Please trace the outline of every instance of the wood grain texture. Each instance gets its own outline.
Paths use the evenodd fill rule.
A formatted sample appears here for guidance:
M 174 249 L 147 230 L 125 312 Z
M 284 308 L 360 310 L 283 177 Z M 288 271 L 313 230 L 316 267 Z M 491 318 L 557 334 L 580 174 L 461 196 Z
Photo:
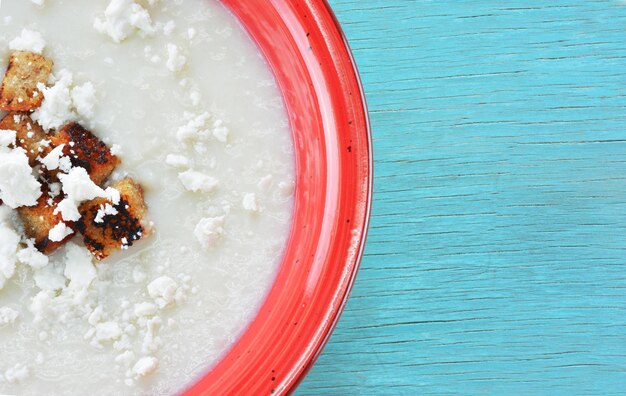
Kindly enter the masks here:
M 296 394 L 303 395 L 420 394 L 424 395 L 473 394 L 617 395 L 626 391 L 626 1 L 610 0 L 501 1 L 437 0 L 330 0 L 348 36 L 361 70 L 372 116 L 376 163 L 375 201 L 370 236 L 363 265 L 347 309 L 327 348 Z

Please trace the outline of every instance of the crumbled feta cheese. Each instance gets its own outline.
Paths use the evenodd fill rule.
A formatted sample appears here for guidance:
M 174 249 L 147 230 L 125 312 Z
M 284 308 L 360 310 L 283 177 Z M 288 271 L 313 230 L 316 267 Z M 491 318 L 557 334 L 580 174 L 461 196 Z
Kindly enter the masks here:
M 133 32 L 138 31 L 141 36 L 146 36 L 154 33 L 154 28 L 148 11 L 138 4 L 131 0 L 111 0 L 104 13 L 104 17 L 97 17 L 94 21 L 93 27 L 100 33 L 107 34 L 115 43 L 120 43 L 130 36 Z
M 146 302 L 144 302 L 142 303 L 135 304 L 134 309 L 134 314 L 138 317 L 142 317 L 151 316 L 157 313 L 157 306 L 154 304 Z
M 189 170 L 178 174 L 179 179 L 187 190 L 194 192 L 210 192 L 214 190 L 219 183 L 217 179 L 199 172 L 193 170 Z
M 48 239 L 53 242 L 59 242 L 64 240 L 67 236 L 72 235 L 74 231 L 65 224 L 65 223 L 61 221 L 56 225 L 50 229 Z
M 61 144 L 53 149 L 49 154 L 40 161 L 48 170 L 55 170 L 59 168 L 59 163 L 60 159 L 63 155 L 63 150 L 66 144 Z
M 36 121 L 45 129 L 55 129 L 63 125 L 68 122 L 76 119 L 76 114 L 72 108 L 71 93 L 70 89 L 73 79 L 72 73 L 65 69 L 61 69 L 56 76 L 56 81 L 54 85 L 48 88 L 43 84 L 38 84 L 38 89 L 43 93 L 44 97 L 41 107 L 33 112 L 31 118 Z
M 144 357 L 137 361 L 133 368 L 133 372 L 137 377 L 141 377 L 146 376 L 154 372 L 158 367 L 158 360 L 153 357 Z
M 262 191 L 266 191 L 270 188 L 272 183 L 273 177 L 270 173 L 259 180 L 257 187 Z
M 103 223 L 104 221 L 104 217 L 108 215 L 109 215 L 113 216 L 118 214 L 118 212 L 111 204 L 107 203 L 106 203 L 99 208 L 94 219 L 95 224 L 96 223 Z
M 170 36 L 173 32 L 176 26 L 175 22 L 172 20 L 170 20 L 163 25 L 163 32 L 165 36 Z
M 44 49 L 46 44 L 42 36 L 39 32 L 23 28 L 21 32 L 20 36 L 13 39 L 9 44 L 9 49 L 16 51 L 28 51 L 36 53 L 41 54 Z
M 80 219 L 80 215 L 78 211 L 78 205 L 84 201 L 92 200 L 98 197 L 107 197 L 107 192 L 94 183 L 85 169 L 81 167 L 76 167 L 71 169 L 69 173 L 65 174 L 59 174 L 59 179 L 62 184 L 62 190 L 68 196 L 60 202 L 55 210 L 55 214 L 61 212 L 64 221 L 76 221 Z
M 12 130 L 0 130 L 0 147 L 8 147 L 12 145 L 15 145 L 16 139 L 16 131 Z
M 200 104 L 202 97 L 199 91 L 195 90 L 190 93 L 190 99 L 193 106 L 197 106 Z
M 116 322 L 104 322 L 96 324 L 96 339 L 99 341 L 108 341 L 117 339 L 123 334 L 119 326 Z
M 72 289 L 84 289 L 90 286 L 97 274 L 90 255 L 87 250 L 73 243 L 67 244 L 65 260 L 66 264 L 64 272 L 65 277 L 70 281 L 68 287 Z
M 224 233 L 223 227 L 225 218 L 221 215 L 220 217 L 204 218 L 197 224 L 194 231 L 194 235 L 203 248 L 206 249 L 211 248 L 220 240 Z
M 9 324 L 13 324 L 16 321 L 19 316 L 19 312 L 11 308 L 7 307 L 0 307 L 0 327 L 5 326 Z
M 61 183 L 53 182 L 55 183 L 49 183 L 48 188 L 49 186 L 49 195 L 53 198 L 57 197 L 60 194 L 61 190 Z
M 41 195 L 41 185 L 33 175 L 26 152 L 21 148 L 16 148 L 11 150 L 0 150 L 0 199 L 7 205 L 12 208 L 16 208 L 22 206 L 32 206 L 36 204 L 37 200 Z
M 278 183 L 278 187 L 282 196 L 287 197 L 291 196 L 294 192 L 295 186 L 293 182 L 283 182 L 285 181 Z
M 31 241 L 26 248 L 20 250 L 17 254 L 17 258 L 21 263 L 29 266 L 35 270 L 40 269 L 48 265 L 50 259 L 46 255 L 38 251 L 34 246 Z
M 152 297 L 160 308 L 163 308 L 173 302 L 175 298 L 176 292 L 178 288 L 178 284 L 171 278 L 167 276 L 161 276 L 150 283 L 147 287 L 150 297 Z
M 229 133 L 229 131 L 227 127 L 222 124 L 224 123 L 220 120 L 216 120 L 213 125 L 213 131 L 212 133 L 215 138 L 219 141 L 223 143 L 226 143 L 228 139 Z
M 110 149 L 110 153 L 113 155 L 118 156 L 122 154 L 122 147 L 118 144 L 113 144 Z
M 244 209 L 248 211 L 254 212 L 258 212 L 259 211 L 259 207 L 256 195 L 253 193 L 246 193 L 243 198 L 242 204 Z
M 31 0 L 31 2 L 35 4 L 40 6 L 44 5 L 45 0 Z
M 95 94 L 95 90 L 93 85 L 91 82 L 87 82 L 79 86 L 72 88 L 71 92 L 71 96 L 74 107 L 79 116 L 83 117 L 86 120 L 88 120 L 94 116 L 94 110 L 97 100 Z
M 112 187 L 107 187 L 105 191 L 105 195 L 108 200 L 114 205 L 118 205 L 121 199 L 120 191 Z
M 168 42 L 167 46 L 168 58 L 166 62 L 166 65 L 169 70 L 173 72 L 178 72 L 182 70 L 186 64 L 187 60 L 185 56 L 180 53 L 180 48 L 176 45 Z
M 202 138 L 208 135 L 207 121 L 211 118 L 210 114 L 208 112 L 204 112 L 204 113 L 197 115 L 186 113 L 185 116 L 188 120 L 187 124 L 178 128 L 177 133 L 177 137 L 179 141 L 183 142 L 194 139 Z
M 191 27 L 187 29 L 188 38 L 191 40 L 193 40 L 195 37 L 197 33 L 196 29 L 192 27 Z
M 28 378 L 29 374 L 29 368 L 19 363 L 14 366 L 14 367 L 10 368 L 5 372 L 4 376 L 7 381 L 12 384 L 18 383 Z
M 167 156 L 165 161 L 167 165 L 169 165 L 173 167 L 185 167 L 189 166 L 189 161 L 187 157 L 181 155 L 169 154 Z

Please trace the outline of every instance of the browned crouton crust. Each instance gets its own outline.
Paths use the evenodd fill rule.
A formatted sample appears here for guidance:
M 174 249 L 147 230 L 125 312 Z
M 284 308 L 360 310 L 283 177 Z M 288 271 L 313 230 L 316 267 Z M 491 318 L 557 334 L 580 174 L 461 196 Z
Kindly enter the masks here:
M 43 194 L 38 200 L 36 206 L 28 207 L 21 207 L 17 209 L 20 218 L 21 218 L 27 237 L 35 240 L 35 247 L 43 253 L 48 254 L 52 253 L 72 238 L 74 234 L 70 235 L 60 242 L 53 242 L 48 239 L 49 231 L 59 223 L 62 219 L 62 215 L 53 213 L 56 208 L 58 203 L 62 200 L 61 196 L 52 199 L 51 206 L 48 201 L 50 198 L 48 191 L 44 188 Z M 70 222 L 65 222 L 68 227 L 74 230 L 74 225 Z
M 46 84 L 53 67 L 53 62 L 40 55 L 31 52 L 17 51 L 11 55 L 8 68 L 0 88 L 0 109 L 8 111 L 30 111 L 40 107 L 43 99 L 43 95 L 37 87 L 38 83 Z
M 147 211 L 147 207 L 144 200 L 142 187 L 130 178 L 126 178 L 111 186 L 120 192 L 121 198 L 119 204 L 112 206 L 117 210 L 118 214 L 105 216 L 98 224 L 95 219 L 101 206 L 111 202 L 105 199 L 98 198 L 80 205 L 79 211 L 82 217 L 76 224 L 76 228 L 82 233 L 85 245 L 97 260 L 102 260 L 116 251 L 130 247 L 138 240 L 150 233 L 142 223 Z
M 55 136 L 51 137 L 51 141 L 53 148 L 65 143 L 63 151 L 64 155 L 69 157 L 73 166 L 78 166 L 86 169 L 95 184 L 100 185 L 108 178 L 120 161 L 115 155 L 111 154 L 109 147 L 89 131 L 85 129 L 77 123 L 71 123 L 62 127 Z
M 31 166 L 35 166 L 37 162 L 36 160 L 38 156 L 45 157 L 49 151 L 48 145 L 42 145 L 41 142 L 46 140 L 48 137 L 40 125 L 33 121 L 27 113 L 11 112 L 4 117 L 0 122 L 0 130 L 11 130 L 16 131 L 16 140 L 17 146 L 23 148 L 26 152 Z

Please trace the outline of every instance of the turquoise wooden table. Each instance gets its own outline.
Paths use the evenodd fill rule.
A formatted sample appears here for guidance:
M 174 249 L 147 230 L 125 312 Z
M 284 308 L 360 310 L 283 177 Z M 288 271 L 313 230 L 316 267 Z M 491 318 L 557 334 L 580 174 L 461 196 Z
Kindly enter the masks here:
M 453 394 L 488 395 L 530 394 L 553 395 L 609 395 L 626 393 L 626 1 L 620 0 L 486 0 L 332 0 L 359 63 L 371 111 L 376 159 L 375 197 L 371 230 L 363 264 L 346 311 L 324 353 L 296 393 L 300 395 L 442 395 Z

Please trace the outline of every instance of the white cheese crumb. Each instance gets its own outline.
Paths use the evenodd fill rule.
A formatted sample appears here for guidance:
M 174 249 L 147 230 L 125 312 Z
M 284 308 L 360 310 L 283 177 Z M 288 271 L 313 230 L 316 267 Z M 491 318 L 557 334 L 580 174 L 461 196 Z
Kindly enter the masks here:
M 43 93 L 44 97 L 41 107 L 32 113 L 32 118 L 36 121 L 45 129 L 55 129 L 68 122 L 76 119 L 76 115 L 72 108 L 71 93 L 70 89 L 73 79 L 72 73 L 65 69 L 61 69 L 56 76 L 56 81 L 54 85 L 48 88 L 43 84 L 38 84 L 38 89 Z
M 191 27 L 189 28 L 188 28 L 187 32 L 189 40 L 193 40 L 196 36 L 197 32 L 195 28 Z
M 193 106 L 197 106 L 200 104 L 202 97 L 199 91 L 195 90 L 194 91 L 190 93 L 190 99 Z
M 17 148 L 12 150 L 0 150 L 0 198 L 5 204 L 14 209 L 21 206 L 32 206 L 36 204 L 37 200 L 41 195 L 41 185 L 32 174 L 32 169 L 28 162 L 28 158 L 25 151 L 21 148 Z
M 228 139 L 229 133 L 229 131 L 227 127 L 222 124 L 224 123 L 220 120 L 216 120 L 213 125 L 213 131 L 212 133 L 215 138 L 219 141 L 223 143 L 226 143 Z
M 259 180 L 257 187 L 262 191 L 266 191 L 270 188 L 272 183 L 273 177 L 270 173 Z
M 287 197 L 288 197 L 294 194 L 295 186 L 293 182 L 279 182 L 278 187 L 282 196 Z
M 16 37 L 9 43 L 9 47 L 11 50 L 26 51 L 35 52 L 33 53 L 41 54 L 44 49 L 46 44 L 42 36 L 39 32 L 23 28 L 21 32 L 20 36 Z
M 7 381 L 12 384 L 18 383 L 28 378 L 29 374 L 29 368 L 19 363 L 14 366 L 14 367 L 10 368 L 5 372 L 4 376 Z
M 176 26 L 175 22 L 172 20 L 170 20 L 163 25 L 163 32 L 165 36 L 170 36 L 173 32 Z
M 160 308 L 164 308 L 165 307 L 174 301 L 178 285 L 173 279 L 167 276 L 161 276 L 150 283 L 147 287 L 150 297 L 152 297 Z
M 74 107 L 79 116 L 83 117 L 83 119 L 88 120 L 94 116 L 94 110 L 97 100 L 95 94 L 95 90 L 93 85 L 91 82 L 87 82 L 79 86 L 72 88 L 71 92 L 71 96 Z
M 173 72 L 178 72 L 182 70 L 186 64 L 187 60 L 185 56 L 180 53 L 180 48 L 176 45 L 168 42 L 167 46 L 168 58 L 166 62 L 166 65 L 169 70 Z
M 68 236 L 73 234 L 73 230 L 67 226 L 64 222 L 60 221 L 57 225 L 50 229 L 49 232 L 48 239 L 53 242 L 59 242 L 63 240 Z
M 118 339 L 122 334 L 122 332 L 119 326 L 116 322 L 104 322 L 96 324 L 96 339 L 99 341 L 106 341 Z
M 206 123 L 211 117 L 207 111 L 203 113 L 198 115 L 194 115 L 190 113 L 186 113 L 185 116 L 188 120 L 187 124 L 178 128 L 177 133 L 177 137 L 179 141 L 183 142 L 194 139 L 203 138 L 208 135 L 208 128 L 206 128 Z
M 0 130 L 0 147 L 8 147 L 12 145 L 15 145 L 16 139 L 16 131 L 12 130 Z
M 48 265 L 50 259 L 46 255 L 38 251 L 30 241 L 29 246 L 17 252 L 17 259 L 23 264 L 28 265 L 35 270 L 40 269 Z
M 187 157 L 181 155 L 169 154 L 167 156 L 165 161 L 167 165 L 169 165 L 173 167 L 185 167 L 189 166 L 189 161 Z
M 45 1 L 43 0 L 31 0 L 31 2 L 39 6 L 43 6 Z
M 68 243 L 66 251 L 66 264 L 64 272 L 65 277 L 70 281 L 68 287 L 75 290 L 85 289 L 91 285 L 97 274 L 90 255 L 87 250 L 73 243 Z
M 138 31 L 141 36 L 146 36 L 154 33 L 154 28 L 148 11 L 136 3 L 130 0 L 112 0 L 105 10 L 103 17 L 97 17 L 94 21 L 93 26 L 97 32 L 108 35 L 114 42 L 119 43 L 123 41 L 130 36 L 133 32 Z
M 19 316 L 19 312 L 11 308 L 7 307 L 0 307 L 0 327 L 5 326 L 9 324 L 13 324 L 16 321 Z
M 203 248 L 206 249 L 211 248 L 220 240 L 224 233 L 223 227 L 225 218 L 222 216 L 220 217 L 204 218 L 195 226 L 194 235 Z
M 110 153 L 113 155 L 118 156 L 122 154 L 123 152 L 122 147 L 118 144 L 113 144 L 110 149 Z
M 69 173 L 65 174 L 59 174 L 59 179 L 62 184 L 62 190 L 68 196 L 60 202 L 55 210 L 55 214 L 61 212 L 64 221 L 76 221 L 80 219 L 80 215 L 78 211 L 78 206 L 81 202 L 91 200 L 98 197 L 107 197 L 107 192 L 99 187 L 93 182 L 84 168 L 80 167 L 76 167 L 71 169 Z
M 39 161 L 49 170 L 54 170 L 59 168 L 59 161 L 63 154 L 63 150 L 66 144 L 61 144 L 53 149 L 47 156 Z
M 106 203 L 99 208 L 94 219 L 95 224 L 96 223 L 103 223 L 104 221 L 104 217 L 105 217 L 109 215 L 114 216 L 118 214 L 118 211 L 111 204 L 107 203 Z
M 242 204 L 244 209 L 251 212 L 257 212 L 259 211 L 259 207 L 256 195 L 253 193 L 246 193 L 243 198 Z
M 143 357 L 135 364 L 133 368 L 133 372 L 137 377 L 141 377 L 146 376 L 154 372 L 158 367 L 158 360 L 153 357 Z
M 187 190 L 194 192 L 210 192 L 214 190 L 217 186 L 219 184 L 218 180 L 212 177 L 196 171 L 190 169 L 190 170 L 180 173 L 179 174 L 179 179 Z
M 134 312 L 135 316 L 140 317 L 145 317 L 154 315 L 157 311 L 157 306 L 151 303 L 145 302 L 141 303 L 135 304 L 134 308 Z

